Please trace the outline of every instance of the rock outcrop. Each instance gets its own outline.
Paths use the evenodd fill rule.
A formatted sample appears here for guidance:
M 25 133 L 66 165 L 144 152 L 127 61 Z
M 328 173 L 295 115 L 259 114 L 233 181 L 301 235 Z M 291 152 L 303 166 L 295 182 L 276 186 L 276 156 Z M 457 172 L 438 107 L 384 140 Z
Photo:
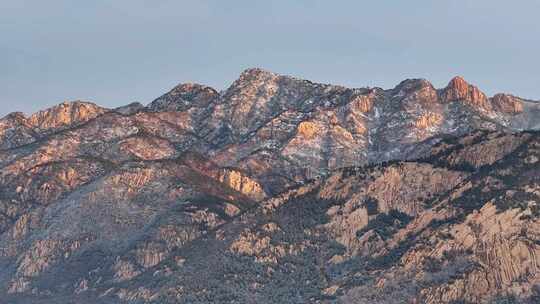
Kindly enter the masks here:
M 515 115 L 523 112 L 524 108 L 523 102 L 520 98 L 507 94 L 496 94 L 491 98 L 491 102 L 496 110 L 504 113 L 511 114 Z
M 491 110 L 491 106 L 487 97 L 487 96 L 476 87 L 466 82 L 464 78 L 458 76 L 452 79 L 446 88 L 441 91 L 441 97 L 442 101 L 447 103 L 456 101 L 463 102 L 480 109 L 487 111 Z
M 173 111 L 185 111 L 193 107 L 198 107 L 203 108 L 209 105 L 212 101 L 218 97 L 218 92 L 209 87 L 198 84 L 188 83 L 184 84 L 180 84 L 167 93 L 158 98 L 148 105 L 149 110 L 158 112 Z

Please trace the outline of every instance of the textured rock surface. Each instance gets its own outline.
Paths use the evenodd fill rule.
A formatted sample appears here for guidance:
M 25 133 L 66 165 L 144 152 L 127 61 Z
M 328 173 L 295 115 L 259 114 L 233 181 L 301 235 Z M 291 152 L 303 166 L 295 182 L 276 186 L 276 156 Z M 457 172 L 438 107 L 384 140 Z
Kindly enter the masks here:
M 478 303 L 510 300 L 537 303 L 540 292 L 539 266 L 540 136 L 534 130 L 540 127 L 540 103 L 501 93 L 490 98 L 458 76 L 439 91 L 424 79 L 407 79 L 393 89 L 367 88 L 353 89 L 317 83 L 249 68 L 224 92 L 196 84 L 181 84 L 146 106 L 136 103 L 110 110 L 85 102 L 64 103 L 28 117 L 17 112 L 0 119 L 0 296 L 10 303 L 250 303 Z
M 172 89 L 171 91 L 158 98 L 148 105 L 148 109 L 158 112 L 161 111 L 184 111 L 189 109 L 192 107 L 207 107 L 212 101 L 218 97 L 218 93 L 212 88 L 197 84 L 187 83 L 189 84 L 181 84 Z

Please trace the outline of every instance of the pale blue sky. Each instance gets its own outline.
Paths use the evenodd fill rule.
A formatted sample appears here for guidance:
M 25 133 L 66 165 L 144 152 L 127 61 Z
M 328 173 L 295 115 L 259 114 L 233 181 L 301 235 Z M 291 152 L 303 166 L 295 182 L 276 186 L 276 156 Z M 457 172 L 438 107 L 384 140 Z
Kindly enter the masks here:
M 32 112 L 66 100 L 81 99 L 112 107 L 135 101 L 147 103 L 180 82 L 198 82 L 210 85 L 219 90 L 227 87 L 244 68 L 259 67 L 320 82 L 340 84 L 352 87 L 375 86 L 390 88 L 406 78 L 420 77 L 428 79 L 441 88 L 455 75 L 461 75 L 490 94 L 501 91 L 513 93 L 527 98 L 540 99 L 540 0 L 505 1 L 493 0 L 321 1 L 316 0 L 228 1 L 116 0 L 69 1 L 53 0 L 0 0 L 0 116 L 13 111 Z

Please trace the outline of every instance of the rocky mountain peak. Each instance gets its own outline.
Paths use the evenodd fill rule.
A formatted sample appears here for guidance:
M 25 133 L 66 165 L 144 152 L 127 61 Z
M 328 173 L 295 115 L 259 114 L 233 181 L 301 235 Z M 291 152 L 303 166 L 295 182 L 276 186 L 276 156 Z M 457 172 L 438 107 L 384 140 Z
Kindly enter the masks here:
M 201 99 L 206 99 L 209 97 L 216 97 L 217 91 L 211 87 L 195 83 L 182 83 L 173 88 L 169 93 L 178 95 L 184 99 L 190 101 L 195 101 Z
M 428 80 L 421 78 L 410 78 L 412 79 L 408 79 L 404 80 L 396 86 L 394 90 L 401 90 L 410 91 L 415 90 L 421 88 L 428 87 L 433 88 L 433 86 Z
M 249 95 L 254 95 L 258 93 L 263 94 L 265 90 L 269 90 L 269 95 L 273 90 L 277 90 L 277 82 L 280 76 L 274 73 L 258 68 L 251 68 L 243 71 L 240 75 L 238 79 L 226 90 L 225 94 L 226 98 L 239 94 L 244 96 Z
M 264 69 L 262 68 L 255 67 L 251 68 L 248 68 L 241 72 L 239 79 L 240 81 L 246 79 L 258 78 L 263 77 L 268 77 L 277 76 L 277 74 L 273 72 Z
M 219 93 L 214 89 L 204 85 L 193 83 L 183 83 L 174 87 L 172 90 L 156 99 L 147 106 L 149 110 L 157 112 L 180 111 L 184 111 L 192 107 L 205 107 L 219 96 Z
M 398 84 L 395 88 L 391 90 L 393 98 L 397 98 L 401 100 L 410 100 L 415 102 L 426 103 L 434 103 L 438 101 L 437 91 L 432 84 L 428 81 L 424 79 L 407 79 Z
M 457 101 L 463 102 L 475 107 L 485 110 L 491 109 L 488 99 L 485 94 L 481 91 L 475 86 L 468 83 L 464 78 L 460 76 L 455 76 L 449 83 L 446 88 L 442 89 L 441 95 L 442 101 L 447 103 Z
M 47 131 L 85 122 L 95 118 L 99 115 L 108 111 L 109 110 L 90 102 L 80 101 L 73 101 L 71 102 L 65 102 L 34 114 L 27 118 L 27 122 L 35 128 L 41 131 Z
M 0 119 L 0 120 L 5 121 L 22 121 L 26 119 L 26 117 L 24 113 L 20 112 L 13 112 L 6 115 L 6 116 Z
M 449 83 L 449 86 L 457 86 L 466 87 L 470 85 L 464 78 L 463 76 L 457 75 L 452 78 Z
M 43 136 L 58 131 L 74 126 L 79 125 L 96 118 L 109 110 L 98 106 L 89 102 L 77 101 L 65 102 L 26 117 L 23 113 L 17 112 L 9 114 L 0 120 L 0 148 L 11 148 L 30 143 Z
M 509 114 L 517 114 L 523 112 L 523 101 L 521 98 L 508 94 L 499 93 L 495 95 L 491 98 L 491 103 L 495 109 L 501 112 Z

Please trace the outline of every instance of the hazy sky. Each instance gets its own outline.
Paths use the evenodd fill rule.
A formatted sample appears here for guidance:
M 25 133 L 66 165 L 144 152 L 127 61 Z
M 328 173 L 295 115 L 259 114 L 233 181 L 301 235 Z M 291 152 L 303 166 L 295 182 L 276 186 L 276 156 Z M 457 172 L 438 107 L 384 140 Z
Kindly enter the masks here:
M 353 87 L 372 86 L 391 88 L 405 78 L 419 77 L 428 79 L 441 88 L 455 75 L 461 75 L 490 94 L 501 91 L 513 93 L 527 98 L 540 99 L 540 0 L 487 0 L 327 1 L 308 0 L 236 1 L 95 0 L 87 1 L 65 0 L 0 0 L 0 116 L 13 111 L 31 112 L 67 100 L 81 99 L 112 107 L 135 101 L 147 103 L 180 82 L 198 82 L 210 85 L 219 90 L 227 87 L 244 68 L 259 67 L 320 82 L 340 84 Z

